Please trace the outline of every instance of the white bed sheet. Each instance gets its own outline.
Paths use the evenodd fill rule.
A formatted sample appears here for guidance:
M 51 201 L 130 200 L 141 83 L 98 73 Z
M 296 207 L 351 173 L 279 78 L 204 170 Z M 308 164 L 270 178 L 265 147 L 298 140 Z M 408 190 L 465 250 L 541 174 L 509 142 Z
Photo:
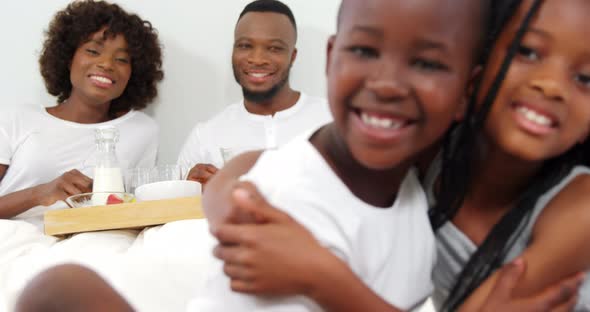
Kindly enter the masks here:
M 116 289 L 139 311 L 184 311 L 187 301 L 197 293 L 204 283 L 205 273 L 213 260 L 211 253 L 215 241 L 210 234 L 205 220 L 188 220 L 168 223 L 162 226 L 148 228 L 141 232 L 135 231 L 110 231 L 78 234 L 63 240 L 44 235 L 35 227 L 23 221 L 0 220 L 0 311 L 11 311 L 18 295 L 30 279 L 40 272 L 52 266 L 63 263 L 79 263 L 96 271 Z

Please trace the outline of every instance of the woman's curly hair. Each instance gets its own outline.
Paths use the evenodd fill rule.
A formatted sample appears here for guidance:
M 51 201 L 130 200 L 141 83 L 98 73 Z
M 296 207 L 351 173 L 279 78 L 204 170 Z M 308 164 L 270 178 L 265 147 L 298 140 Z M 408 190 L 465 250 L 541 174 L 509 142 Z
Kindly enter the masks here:
M 126 39 L 131 60 L 132 73 L 124 92 L 120 97 L 112 100 L 109 112 L 113 115 L 133 109 L 143 109 L 157 96 L 157 83 L 163 79 L 161 48 L 156 31 L 152 26 L 150 22 L 142 20 L 138 15 L 126 13 L 120 6 L 102 1 L 87 0 L 73 2 L 64 9 L 56 14 L 49 26 L 39 61 L 41 73 L 44 79 L 46 88 L 50 94 L 58 97 L 58 104 L 69 98 L 72 90 L 72 85 L 70 79 L 70 64 L 78 47 L 89 40 L 91 35 L 106 27 L 105 36 L 113 37 L 120 34 Z

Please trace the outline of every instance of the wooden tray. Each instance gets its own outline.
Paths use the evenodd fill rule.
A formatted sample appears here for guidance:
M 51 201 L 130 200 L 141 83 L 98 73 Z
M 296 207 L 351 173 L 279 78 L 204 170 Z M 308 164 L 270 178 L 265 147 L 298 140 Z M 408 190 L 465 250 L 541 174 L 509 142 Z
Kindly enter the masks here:
M 45 233 L 48 235 L 61 235 L 84 232 L 117 229 L 144 228 L 142 227 L 157 225 L 179 220 L 204 218 L 201 206 L 201 198 L 200 197 L 191 197 L 133 203 L 67 209 L 47 211 L 44 216 Z

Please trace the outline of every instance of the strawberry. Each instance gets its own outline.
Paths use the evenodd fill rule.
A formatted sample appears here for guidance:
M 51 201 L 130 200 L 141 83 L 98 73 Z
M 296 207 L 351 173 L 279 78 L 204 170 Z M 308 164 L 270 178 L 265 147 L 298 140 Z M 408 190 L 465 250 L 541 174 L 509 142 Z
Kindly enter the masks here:
M 109 205 L 116 204 L 120 204 L 124 202 L 123 199 L 121 199 L 114 194 L 110 194 L 107 199 L 107 203 L 105 204 Z

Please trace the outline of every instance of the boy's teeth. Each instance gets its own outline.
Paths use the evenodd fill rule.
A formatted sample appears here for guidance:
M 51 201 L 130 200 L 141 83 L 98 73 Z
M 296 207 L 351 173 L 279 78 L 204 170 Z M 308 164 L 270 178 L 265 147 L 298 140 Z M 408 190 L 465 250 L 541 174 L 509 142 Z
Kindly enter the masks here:
M 254 77 L 257 78 L 262 78 L 267 76 L 270 74 L 262 73 L 250 73 L 249 75 Z
M 364 113 L 361 113 L 361 119 L 364 123 L 368 125 L 376 128 L 393 129 L 398 129 L 402 127 L 402 123 L 388 118 L 381 118 L 374 116 L 370 116 Z
M 549 118 L 523 106 L 520 106 L 517 110 L 517 112 L 521 114 L 523 116 L 528 120 L 542 126 L 550 126 L 552 122 Z
M 109 79 L 104 77 L 98 76 L 91 76 L 91 80 L 92 79 L 102 83 L 111 83 L 112 85 L 112 81 Z

